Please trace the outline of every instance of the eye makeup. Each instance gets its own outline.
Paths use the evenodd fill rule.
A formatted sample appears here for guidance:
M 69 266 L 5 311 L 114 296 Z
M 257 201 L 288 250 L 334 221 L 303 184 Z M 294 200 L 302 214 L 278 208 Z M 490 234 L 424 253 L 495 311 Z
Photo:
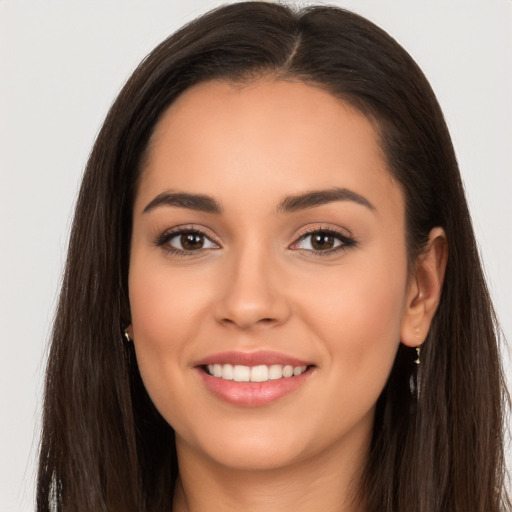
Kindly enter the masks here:
M 154 245 L 163 249 L 170 255 L 180 257 L 196 256 L 210 250 L 217 250 L 221 248 L 220 244 L 215 241 L 202 229 L 195 225 L 183 225 L 165 231 L 154 240 Z M 300 235 L 288 248 L 294 251 L 299 251 L 318 256 L 330 256 L 349 249 L 357 245 L 357 241 L 352 236 L 334 228 L 321 226 L 309 229 Z
M 328 227 L 316 227 L 308 230 L 304 233 L 300 235 L 299 239 L 289 247 L 293 250 L 297 250 L 306 251 L 315 255 L 322 256 L 329 256 L 348 249 L 357 245 L 357 241 L 352 237 L 341 231 Z M 305 245 L 310 247 L 303 247 Z
M 162 248 L 170 255 L 181 257 L 193 256 L 202 253 L 206 250 L 219 249 L 220 245 L 213 241 L 210 236 L 206 234 L 203 230 L 193 225 L 180 226 L 167 230 L 156 238 L 154 245 Z

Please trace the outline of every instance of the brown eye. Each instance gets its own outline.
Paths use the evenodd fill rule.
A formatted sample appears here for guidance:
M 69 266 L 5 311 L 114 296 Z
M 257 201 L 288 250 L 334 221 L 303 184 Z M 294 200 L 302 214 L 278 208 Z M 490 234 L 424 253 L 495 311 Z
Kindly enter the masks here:
M 300 238 L 297 242 L 293 244 L 292 248 L 309 251 L 318 254 L 322 253 L 327 254 L 333 254 L 339 250 L 346 249 L 356 244 L 356 241 L 352 238 L 342 233 L 329 230 L 319 229 L 320 230 L 313 231 L 300 237 Z
M 194 233 L 185 233 L 180 236 L 180 240 L 181 246 L 184 250 L 197 250 L 202 248 L 204 244 L 204 236 L 200 234 Z
M 174 250 L 185 252 L 190 252 L 199 251 L 203 249 L 209 249 L 218 248 L 218 246 L 204 234 L 198 231 L 189 230 L 167 235 L 166 235 L 165 239 L 160 242 L 159 245 L 167 245 Z
M 313 249 L 318 251 L 327 250 L 334 248 L 336 240 L 333 235 L 329 234 L 318 233 L 318 234 L 311 235 L 311 245 Z

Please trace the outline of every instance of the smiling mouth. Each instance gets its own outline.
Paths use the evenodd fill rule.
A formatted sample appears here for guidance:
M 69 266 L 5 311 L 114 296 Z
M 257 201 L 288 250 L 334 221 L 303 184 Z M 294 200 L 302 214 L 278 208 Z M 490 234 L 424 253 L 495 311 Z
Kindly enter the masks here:
M 302 366 L 282 365 L 278 364 L 249 366 L 242 365 L 222 364 L 209 364 L 203 366 L 203 370 L 209 375 L 224 380 L 238 382 L 248 382 L 259 383 L 273 380 L 288 379 L 299 376 L 307 371 L 310 366 L 306 365 Z
M 230 351 L 222 353 L 213 354 L 195 362 L 194 366 L 206 388 L 214 395 L 226 403 L 241 407 L 256 407 L 268 405 L 303 387 L 316 372 L 317 366 L 311 362 L 293 357 L 293 356 L 272 351 L 261 350 L 256 352 Z

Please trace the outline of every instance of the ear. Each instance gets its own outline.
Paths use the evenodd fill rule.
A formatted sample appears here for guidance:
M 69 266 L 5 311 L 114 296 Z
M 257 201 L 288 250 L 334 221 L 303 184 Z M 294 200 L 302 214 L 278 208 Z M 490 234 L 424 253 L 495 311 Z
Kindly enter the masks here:
M 409 279 L 401 326 L 401 342 L 410 347 L 417 347 L 424 342 L 440 300 L 448 256 L 448 246 L 444 229 L 437 227 L 431 230 L 426 248 L 418 257 L 414 264 L 413 273 Z

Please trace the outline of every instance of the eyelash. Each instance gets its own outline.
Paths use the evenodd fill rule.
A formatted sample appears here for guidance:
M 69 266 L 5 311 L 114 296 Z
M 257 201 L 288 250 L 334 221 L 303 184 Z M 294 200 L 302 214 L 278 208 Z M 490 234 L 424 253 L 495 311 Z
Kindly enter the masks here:
M 324 228 L 320 227 L 309 230 L 302 234 L 292 245 L 296 245 L 305 240 L 310 236 L 317 234 L 332 236 L 341 242 L 338 246 L 324 251 L 309 249 L 301 249 L 307 253 L 319 256 L 329 256 L 348 249 L 357 245 L 357 241 L 352 237 L 331 228 Z M 219 245 L 210 238 L 204 231 L 195 227 L 181 227 L 163 233 L 153 242 L 156 246 L 161 247 L 169 254 L 180 257 L 186 257 L 195 255 L 209 248 L 188 251 L 169 246 L 169 242 L 174 238 L 184 234 L 201 235 L 215 245 Z
M 156 246 L 161 247 L 170 255 L 181 257 L 186 257 L 196 255 L 206 249 L 199 249 L 195 251 L 189 251 L 178 249 L 168 244 L 172 239 L 184 234 L 199 235 L 217 245 L 204 231 L 195 227 L 184 227 L 176 228 L 165 232 L 158 237 L 154 242 Z
M 341 243 L 334 248 L 322 251 L 317 250 L 303 249 L 309 253 L 320 256 L 329 256 L 337 253 L 341 251 L 345 251 L 357 245 L 357 241 L 352 237 L 337 230 L 330 228 L 324 228 L 320 227 L 318 228 L 314 228 L 307 231 L 300 236 L 297 241 L 291 245 L 295 245 L 313 235 L 318 234 L 331 236 L 339 240 Z

